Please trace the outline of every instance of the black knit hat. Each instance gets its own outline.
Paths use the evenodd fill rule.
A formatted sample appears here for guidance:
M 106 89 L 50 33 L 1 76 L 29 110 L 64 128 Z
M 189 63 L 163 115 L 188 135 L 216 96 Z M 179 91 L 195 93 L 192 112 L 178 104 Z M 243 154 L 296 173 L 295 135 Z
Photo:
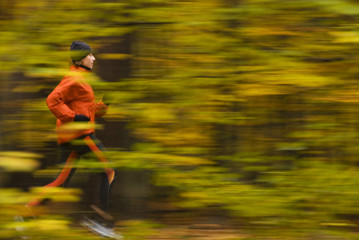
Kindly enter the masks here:
M 89 45 L 84 42 L 80 41 L 73 41 L 70 48 L 70 56 L 73 62 L 76 61 L 80 61 L 88 55 L 93 52 L 93 51 Z

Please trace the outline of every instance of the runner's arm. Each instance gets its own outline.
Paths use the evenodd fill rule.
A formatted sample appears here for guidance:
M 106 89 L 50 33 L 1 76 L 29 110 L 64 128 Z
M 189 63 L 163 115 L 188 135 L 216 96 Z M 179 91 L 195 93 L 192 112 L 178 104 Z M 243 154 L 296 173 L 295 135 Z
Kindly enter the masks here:
M 47 97 L 47 105 L 50 110 L 56 117 L 57 118 L 63 122 L 68 122 L 73 121 L 76 115 L 74 111 L 70 109 L 66 103 L 67 102 L 75 98 L 76 96 L 75 86 L 77 86 L 73 84 L 69 84 L 71 85 L 60 86 L 56 87 L 52 93 Z

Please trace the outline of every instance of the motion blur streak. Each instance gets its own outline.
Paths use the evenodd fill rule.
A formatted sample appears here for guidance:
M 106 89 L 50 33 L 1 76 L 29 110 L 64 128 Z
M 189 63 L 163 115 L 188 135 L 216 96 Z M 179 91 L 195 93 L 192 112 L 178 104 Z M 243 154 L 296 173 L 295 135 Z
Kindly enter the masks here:
M 111 159 L 109 167 L 118 169 L 118 181 L 114 183 L 111 207 L 118 220 L 117 226 L 127 239 L 305 239 L 357 239 L 359 213 L 358 148 L 359 91 L 358 42 L 359 2 L 350 0 L 206 0 L 136 0 L 132 1 L 114 0 L 41 0 L 37 1 L 1 0 L 0 5 L 0 176 L 0 236 L 10 239 L 16 236 L 12 219 L 19 211 L 26 215 L 23 206 L 34 195 L 32 187 L 47 182 L 57 174 L 55 145 L 54 118 L 45 103 L 46 97 L 68 71 L 69 63 L 68 47 L 73 40 L 84 40 L 92 46 L 96 60 L 91 78 L 96 95 L 111 102 L 108 113 L 97 127 L 97 135 L 108 148 L 106 158 Z M 78 206 L 79 192 L 54 189 L 64 194 L 54 194 L 50 205 L 27 215 L 39 215 L 36 219 L 20 224 L 33 239 L 64 239 L 91 238 L 91 234 L 72 227 L 82 209 Z M 93 155 L 91 160 L 73 163 L 83 172 L 92 171 L 103 165 Z M 84 181 L 79 177 L 72 187 L 77 189 Z

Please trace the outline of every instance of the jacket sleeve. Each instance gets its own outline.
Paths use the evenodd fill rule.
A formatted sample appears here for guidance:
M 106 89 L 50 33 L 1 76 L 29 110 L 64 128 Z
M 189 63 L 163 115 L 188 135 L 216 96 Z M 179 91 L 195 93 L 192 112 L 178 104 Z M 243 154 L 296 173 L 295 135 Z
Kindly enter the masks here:
M 106 114 L 108 108 L 105 103 L 104 104 L 101 100 L 97 103 L 95 103 L 95 118 L 97 118 L 102 116 Z
M 70 109 L 66 103 L 76 98 L 76 84 L 73 84 L 69 83 L 71 84 L 61 85 L 57 86 L 54 90 L 47 98 L 47 105 L 50 110 L 56 117 L 57 118 L 63 122 L 68 122 L 73 121 L 74 118 L 76 114 L 73 110 Z

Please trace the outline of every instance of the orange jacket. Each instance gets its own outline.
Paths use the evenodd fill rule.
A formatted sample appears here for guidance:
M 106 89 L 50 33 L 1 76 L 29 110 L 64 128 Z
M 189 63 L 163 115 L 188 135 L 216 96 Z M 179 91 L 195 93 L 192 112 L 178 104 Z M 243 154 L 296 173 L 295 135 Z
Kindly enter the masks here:
M 73 65 L 70 69 L 70 74 L 64 77 L 60 83 L 47 98 L 47 104 L 49 109 L 57 117 L 56 130 L 58 137 L 58 143 L 61 144 L 67 142 L 80 136 L 94 132 L 95 118 L 99 117 L 105 114 L 107 110 L 107 106 L 102 101 L 95 103 L 94 93 L 92 88 L 85 78 L 89 71 L 81 67 L 77 67 Z M 86 115 L 91 121 L 84 123 L 74 123 L 74 117 L 78 114 Z

